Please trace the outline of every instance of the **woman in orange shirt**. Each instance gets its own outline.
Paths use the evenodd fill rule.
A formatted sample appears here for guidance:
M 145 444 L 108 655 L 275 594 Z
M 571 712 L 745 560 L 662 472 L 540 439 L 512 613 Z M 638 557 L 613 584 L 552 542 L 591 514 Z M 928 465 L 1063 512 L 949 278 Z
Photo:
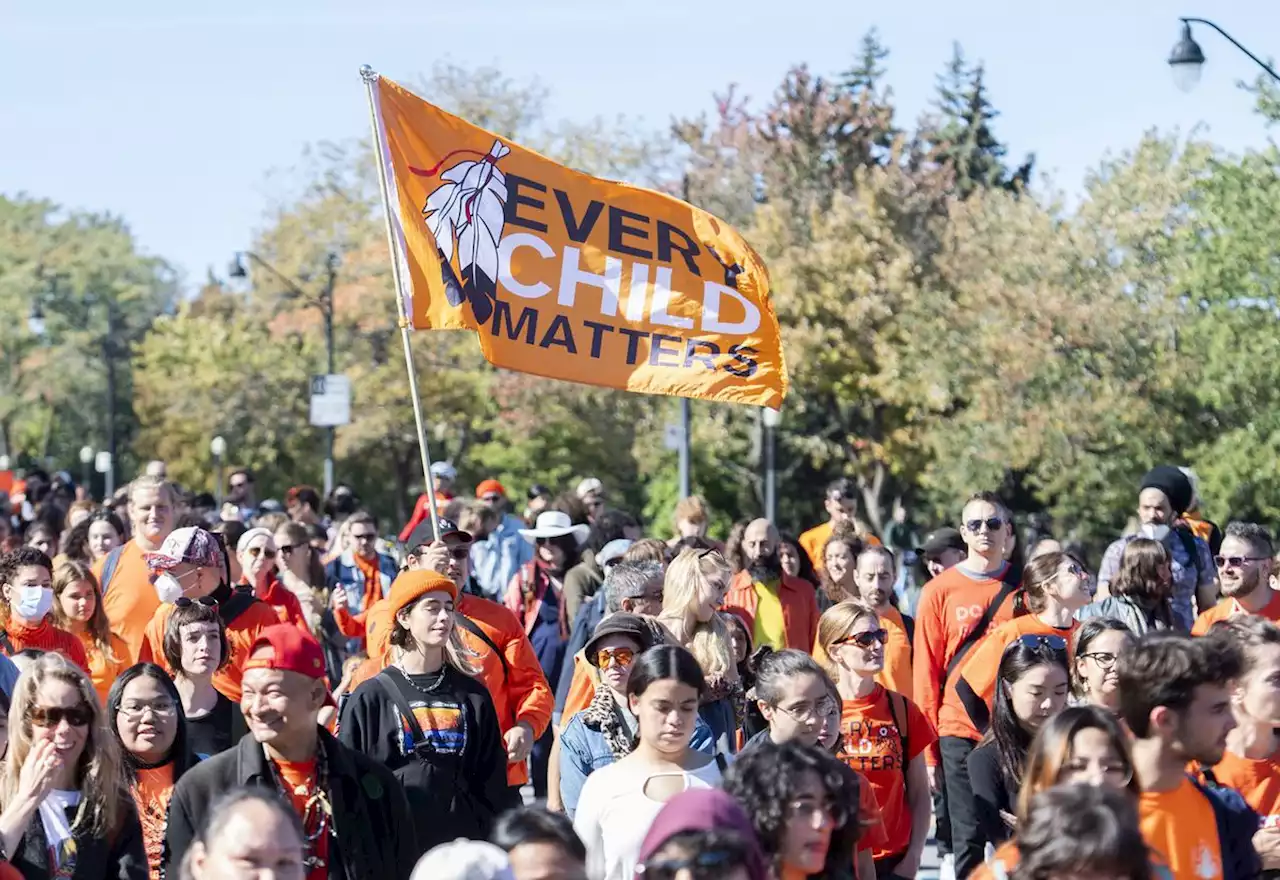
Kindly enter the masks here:
M 110 631 L 108 619 L 103 609 L 97 580 L 87 564 L 65 558 L 55 569 L 53 582 L 54 600 L 52 611 L 55 625 L 79 638 L 87 655 L 90 675 L 100 699 L 105 703 L 112 684 L 120 673 L 129 667 L 132 661 L 125 642 Z
M 863 541 L 850 526 L 842 525 L 832 531 L 822 548 L 822 587 L 817 596 L 820 610 L 824 612 L 839 602 L 859 599 L 859 590 L 855 580 L 856 563 L 865 546 Z
M 143 838 L 151 880 L 160 880 L 169 803 L 174 787 L 182 774 L 197 762 L 188 746 L 185 720 L 179 695 L 165 671 L 154 664 L 140 663 L 125 670 L 112 687 L 106 704 L 108 724 L 122 751 L 124 769 L 142 826 Z
M 1133 770 L 1127 735 L 1111 713 L 1094 706 L 1068 707 L 1045 722 L 1032 744 L 1026 759 L 1023 784 L 1017 799 L 1017 816 L 1003 816 L 1013 830 L 1026 820 L 1032 799 L 1038 794 L 1056 785 L 1083 784 L 1108 787 L 1129 793 L 1135 805 L 1140 791 Z M 974 880 L 990 880 L 1008 875 L 1018 864 L 1017 842 L 1011 838 L 997 848 L 994 857 L 971 875 Z
M 888 689 L 912 699 L 912 636 L 914 632 L 914 619 L 901 613 L 894 605 L 895 558 L 892 551 L 883 546 L 870 546 L 857 557 L 854 578 L 860 601 L 874 609 L 889 636 L 885 646 L 885 666 L 877 680 Z
M 884 666 L 884 646 L 889 636 L 874 609 L 858 603 L 844 601 L 828 610 L 819 621 L 818 642 L 830 660 L 842 702 L 840 758 L 866 779 L 875 793 L 882 816 L 886 840 L 883 846 L 873 851 L 878 876 L 916 877 L 930 827 L 931 797 L 924 754 L 937 738 L 916 704 L 876 682 Z
M 1280 827 L 1280 736 L 1277 732 L 1280 720 L 1280 626 L 1260 616 L 1247 615 L 1216 622 L 1210 633 L 1227 632 L 1231 641 L 1243 649 L 1243 670 L 1236 683 L 1231 706 L 1237 726 L 1228 734 L 1225 755 L 1213 768 L 1204 770 L 1204 776 L 1237 790 L 1258 814 L 1264 828 Z

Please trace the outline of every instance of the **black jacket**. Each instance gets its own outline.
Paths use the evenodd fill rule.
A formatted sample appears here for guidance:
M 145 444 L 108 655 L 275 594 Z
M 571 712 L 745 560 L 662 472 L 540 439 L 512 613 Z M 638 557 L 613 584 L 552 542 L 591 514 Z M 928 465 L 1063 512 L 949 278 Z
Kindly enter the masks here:
M 447 665 L 436 687 L 416 694 L 418 699 L 437 699 L 447 707 L 441 713 L 442 726 L 427 732 L 431 744 L 420 745 L 414 750 L 407 749 L 404 716 L 386 690 L 386 684 L 396 689 L 406 676 L 394 666 L 359 686 L 344 707 L 338 734 L 345 745 L 387 766 L 404 785 L 417 829 L 417 838 L 422 851 L 459 837 L 486 840 L 497 813 L 509 805 L 506 749 L 491 696 L 481 683 Z
M 384 766 L 345 747 L 326 731 L 320 730 L 320 749 L 328 768 L 335 831 L 329 842 L 329 877 L 333 880 L 408 880 L 419 854 L 403 788 Z M 182 859 L 202 827 L 212 804 L 222 795 L 242 786 L 259 786 L 275 791 L 274 781 L 262 746 L 249 734 L 233 748 L 198 764 L 182 776 L 175 788 L 170 805 L 165 858 L 165 877 L 177 878 Z
M 148 880 L 149 871 L 140 822 L 128 791 L 121 791 L 120 797 L 123 813 L 119 829 L 108 839 L 90 836 L 73 828 L 73 839 L 76 849 L 76 861 L 72 880 Z M 28 880 L 46 880 L 53 875 L 43 823 L 37 811 L 9 863 Z M 74 822 L 75 808 L 68 811 L 68 818 Z

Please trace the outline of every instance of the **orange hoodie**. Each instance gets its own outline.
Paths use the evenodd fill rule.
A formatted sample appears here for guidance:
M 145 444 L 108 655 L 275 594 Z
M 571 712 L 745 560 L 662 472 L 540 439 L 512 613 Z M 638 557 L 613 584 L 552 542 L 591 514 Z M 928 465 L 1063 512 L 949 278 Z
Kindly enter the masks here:
M 925 585 L 918 603 L 912 666 L 915 700 L 931 725 L 937 728 L 948 666 L 961 645 L 1003 585 L 1000 579 L 1008 564 L 989 574 L 971 572 L 963 563 L 944 571 Z M 996 612 L 991 623 L 992 628 L 1014 617 L 1011 594 Z M 937 744 L 926 753 L 929 763 L 936 766 L 938 758 Z

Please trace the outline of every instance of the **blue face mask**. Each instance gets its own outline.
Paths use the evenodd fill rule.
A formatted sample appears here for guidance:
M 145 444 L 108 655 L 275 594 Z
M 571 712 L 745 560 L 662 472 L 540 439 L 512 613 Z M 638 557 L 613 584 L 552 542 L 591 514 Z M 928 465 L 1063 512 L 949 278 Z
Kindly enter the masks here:
M 42 621 L 51 609 L 53 602 L 53 592 L 51 588 L 36 586 L 23 586 L 18 588 L 18 595 L 13 607 L 14 612 L 24 620 L 36 622 Z

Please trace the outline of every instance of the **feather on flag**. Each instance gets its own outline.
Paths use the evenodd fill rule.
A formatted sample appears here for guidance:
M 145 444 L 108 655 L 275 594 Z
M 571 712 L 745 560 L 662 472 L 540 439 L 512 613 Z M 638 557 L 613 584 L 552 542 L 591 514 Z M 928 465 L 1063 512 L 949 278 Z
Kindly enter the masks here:
M 498 367 L 552 378 L 645 393 L 657 393 L 773 407 L 779 407 L 789 385 L 766 266 L 736 230 L 713 216 L 666 194 L 596 178 L 568 168 L 440 110 L 387 79 L 379 77 L 373 92 L 381 155 L 388 179 L 388 209 L 404 267 L 402 286 L 415 329 L 467 329 L 476 333 L 485 358 Z

